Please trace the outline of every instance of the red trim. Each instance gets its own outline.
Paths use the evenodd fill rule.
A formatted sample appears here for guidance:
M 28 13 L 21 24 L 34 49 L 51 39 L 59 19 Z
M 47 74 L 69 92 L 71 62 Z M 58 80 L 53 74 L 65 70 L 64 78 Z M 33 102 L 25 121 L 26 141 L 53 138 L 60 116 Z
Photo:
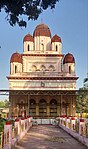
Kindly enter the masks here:
M 32 118 L 32 116 L 27 116 L 27 118 Z
M 22 56 L 34 56 L 32 57 L 36 56 L 40 56 L 39 57 L 41 56 L 42 57 L 46 56 L 44 57 L 64 57 L 64 54 L 22 54 Z M 35 50 L 35 52 L 36 52 L 36 51 Z
M 73 118 L 72 116 L 71 120 L 75 120 L 74 116 Z
M 12 125 L 12 122 L 11 121 L 7 121 L 6 124 L 7 125 Z
M 84 122 L 84 119 L 80 119 L 80 122 Z
M 18 117 L 15 121 L 16 122 L 20 121 L 19 120 Z
M 21 77 L 17 76 L 19 77 L 8 77 L 6 78 L 11 79 L 24 80 L 77 80 L 79 78 L 77 77 Z
M 25 120 L 24 116 L 23 118 L 22 116 L 21 120 Z

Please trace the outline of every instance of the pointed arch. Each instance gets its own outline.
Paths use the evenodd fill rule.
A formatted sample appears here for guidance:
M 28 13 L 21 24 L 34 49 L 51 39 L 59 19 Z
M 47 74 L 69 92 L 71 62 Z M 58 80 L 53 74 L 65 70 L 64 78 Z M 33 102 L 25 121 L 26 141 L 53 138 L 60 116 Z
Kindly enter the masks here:
M 30 105 L 32 105 L 36 104 L 35 100 L 34 99 L 30 99 Z
M 41 71 L 45 71 L 46 69 L 47 68 L 43 65 L 41 65 L 40 68 Z
M 52 65 L 49 66 L 49 71 L 55 71 L 55 67 Z
M 32 65 L 31 69 L 32 67 L 32 71 L 36 71 L 37 69 L 38 68 L 34 65 Z
M 50 104 L 57 105 L 57 101 L 55 99 L 51 99 Z

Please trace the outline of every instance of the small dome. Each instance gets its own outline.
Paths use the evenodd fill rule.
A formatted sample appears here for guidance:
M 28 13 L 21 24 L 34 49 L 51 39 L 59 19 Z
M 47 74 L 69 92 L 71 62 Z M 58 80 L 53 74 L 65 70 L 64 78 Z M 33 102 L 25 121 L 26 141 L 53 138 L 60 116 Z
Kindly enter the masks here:
M 22 58 L 21 53 L 20 55 L 17 51 L 16 53 L 13 53 L 10 60 L 10 63 L 15 62 L 22 63 Z
M 65 55 L 63 62 L 63 64 L 68 63 L 75 63 L 75 59 L 73 55 L 70 53 L 69 53 Z
M 24 37 L 23 41 L 26 42 L 24 41 L 29 41 L 34 42 L 34 40 L 32 36 L 33 35 L 28 34 Z
M 51 40 L 51 42 L 62 42 L 60 37 L 58 35 L 54 35 Z
M 34 32 L 33 37 L 36 36 L 42 36 L 51 37 L 51 33 L 49 27 L 47 25 L 43 24 L 39 24 L 35 29 Z

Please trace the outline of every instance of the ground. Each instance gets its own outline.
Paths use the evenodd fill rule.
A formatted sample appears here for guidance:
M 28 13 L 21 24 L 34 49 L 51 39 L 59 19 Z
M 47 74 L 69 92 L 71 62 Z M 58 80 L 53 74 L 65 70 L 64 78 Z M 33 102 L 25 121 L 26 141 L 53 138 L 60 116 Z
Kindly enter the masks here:
M 87 147 L 79 142 L 68 134 L 63 130 L 57 126 L 49 125 L 40 125 L 36 126 L 33 126 L 28 132 L 25 137 L 21 140 L 15 145 L 14 149 L 88 149 Z

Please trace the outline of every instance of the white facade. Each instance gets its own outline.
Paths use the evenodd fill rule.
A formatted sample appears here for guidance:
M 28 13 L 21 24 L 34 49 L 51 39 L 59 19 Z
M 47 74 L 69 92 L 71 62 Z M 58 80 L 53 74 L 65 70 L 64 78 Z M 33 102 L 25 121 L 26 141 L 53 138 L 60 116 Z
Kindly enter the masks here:
M 67 60 L 66 58 L 64 54 L 62 54 L 62 45 L 61 38 L 59 41 L 59 35 L 57 40 L 56 37 L 52 40 L 53 37 L 50 36 L 45 33 L 46 28 L 44 28 L 44 24 L 40 24 L 41 28 L 37 29 L 38 30 L 40 35 L 34 35 L 33 37 L 31 36 L 26 38 L 26 35 L 23 44 L 23 54 L 15 53 L 12 56 L 10 62 L 10 75 L 8 76 L 9 82 L 9 89 L 14 90 L 75 90 L 76 88 L 76 82 L 77 78 L 75 72 L 75 62 L 71 60 L 69 62 L 69 58 Z M 16 57 L 18 57 L 21 55 L 20 60 Z M 63 59 L 65 59 L 68 61 L 64 62 L 62 61 L 66 61 Z M 36 28 L 35 31 L 36 33 Z

